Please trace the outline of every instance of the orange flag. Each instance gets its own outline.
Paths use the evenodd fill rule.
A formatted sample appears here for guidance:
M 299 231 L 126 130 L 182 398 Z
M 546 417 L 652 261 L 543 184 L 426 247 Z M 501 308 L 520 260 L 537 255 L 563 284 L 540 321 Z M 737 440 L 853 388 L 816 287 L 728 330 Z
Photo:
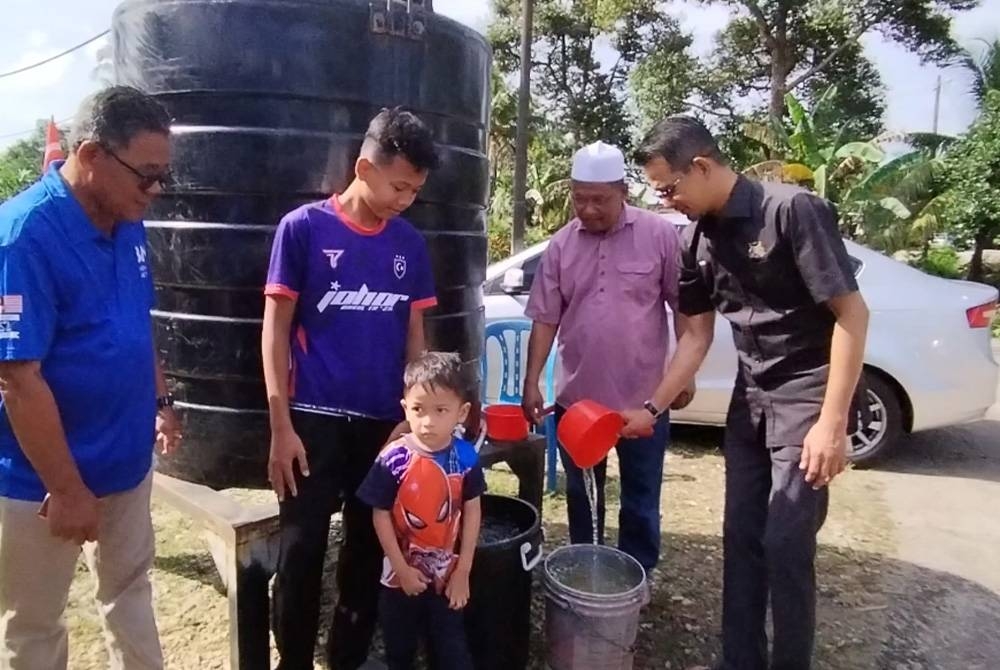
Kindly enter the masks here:
M 43 161 L 43 172 L 47 171 L 49 166 L 52 161 L 64 159 L 66 157 L 61 147 L 59 132 L 53 117 L 48 124 L 46 134 L 46 142 Z

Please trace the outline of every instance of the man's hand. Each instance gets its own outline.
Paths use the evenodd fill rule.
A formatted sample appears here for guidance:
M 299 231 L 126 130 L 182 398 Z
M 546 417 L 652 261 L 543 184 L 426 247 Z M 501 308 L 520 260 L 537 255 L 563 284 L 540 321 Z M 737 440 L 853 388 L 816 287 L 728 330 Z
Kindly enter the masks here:
M 469 571 L 461 568 L 456 568 L 450 577 L 445 591 L 445 595 L 449 602 L 450 608 L 454 610 L 461 610 L 468 604 L 470 593 L 469 579 L 470 575 Z
M 830 484 L 834 478 L 845 470 L 847 462 L 848 437 L 846 431 L 846 421 L 832 421 L 821 419 L 810 429 L 804 441 L 800 467 L 805 473 L 805 479 L 816 491 Z
M 524 385 L 522 400 L 522 408 L 526 419 L 531 423 L 538 426 L 542 421 L 544 414 L 544 399 L 537 382 L 533 383 L 526 381 Z
M 670 409 L 675 410 L 681 410 L 687 407 L 694 400 L 696 393 L 696 384 L 693 379 L 689 386 L 679 394 L 670 405 Z
M 98 539 L 99 514 L 99 501 L 85 486 L 66 494 L 56 493 L 50 494 L 42 504 L 39 515 L 48 521 L 49 529 L 53 536 L 73 542 L 78 545 Z
M 621 413 L 625 421 L 625 425 L 621 432 L 622 437 L 629 439 L 653 436 L 654 428 L 657 419 L 646 409 L 640 409 L 638 410 L 628 410 Z
M 397 572 L 397 578 L 403 591 L 409 596 L 416 596 L 421 594 L 427 589 L 430 579 L 420 570 L 411 566 L 407 565 Z
M 309 471 L 305 448 L 301 440 L 291 426 L 272 431 L 268 468 L 269 481 L 277 496 L 279 501 L 284 501 L 288 492 L 293 497 L 297 496 L 297 487 L 294 468 L 296 462 L 303 477 L 309 477 Z
M 173 407 L 166 407 L 158 412 L 156 420 L 156 445 L 164 455 L 169 455 L 175 452 L 179 449 L 183 437 L 182 434 L 181 423 Z

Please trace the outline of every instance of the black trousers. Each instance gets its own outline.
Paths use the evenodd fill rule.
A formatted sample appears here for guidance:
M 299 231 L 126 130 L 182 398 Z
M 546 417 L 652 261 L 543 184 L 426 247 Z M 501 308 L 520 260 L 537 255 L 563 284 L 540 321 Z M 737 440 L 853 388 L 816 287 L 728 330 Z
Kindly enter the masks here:
M 816 585 L 815 574 L 816 536 L 825 521 L 828 505 L 828 488 L 814 491 L 799 468 L 802 445 L 767 449 L 762 434 L 752 441 L 732 439 L 727 432 L 724 451 L 726 470 L 724 531 L 723 670 L 807 670 L 811 667 L 816 619 Z M 772 610 L 774 635 L 772 656 L 769 665 L 765 622 L 769 597 Z
M 472 660 L 468 646 L 464 624 L 464 612 L 450 609 L 446 597 L 429 589 L 420 595 L 411 597 L 400 589 L 383 587 L 380 605 L 380 618 L 385 645 L 388 670 L 412 670 L 420 641 L 427 641 L 431 670 L 472 670 Z
M 327 416 L 293 411 L 293 424 L 306 449 L 310 476 L 304 477 L 296 470 L 298 494 L 280 503 L 280 546 L 274 590 L 273 623 L 276 642 L 280 657 L 278 670 L 312 670 L 318 629 L 323 570 L 332 514 L 343 509 L 343 539 L 338 558 L 336 577 L 338 598 L 326 652 L 326 660 L 331 670 L 355 670 L 365 663 L 377 621 L 378 600 L 383 554 L 373 527 L 372 510 L 356 498 L 355 494 L 395 426 L 395 422 Z

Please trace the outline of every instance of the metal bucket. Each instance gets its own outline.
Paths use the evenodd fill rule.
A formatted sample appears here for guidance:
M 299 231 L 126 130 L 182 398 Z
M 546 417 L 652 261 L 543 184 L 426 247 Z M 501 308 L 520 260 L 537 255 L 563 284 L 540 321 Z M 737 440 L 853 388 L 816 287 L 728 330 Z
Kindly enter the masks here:
M 547 666 L 552 670 L 629 670 L 633 667 L 634 649 L 641 609 L 648 601 L 645 571 L 635 559 L 617 549 L 600 545 L 571 545 L 555 550 L 545 560 Z

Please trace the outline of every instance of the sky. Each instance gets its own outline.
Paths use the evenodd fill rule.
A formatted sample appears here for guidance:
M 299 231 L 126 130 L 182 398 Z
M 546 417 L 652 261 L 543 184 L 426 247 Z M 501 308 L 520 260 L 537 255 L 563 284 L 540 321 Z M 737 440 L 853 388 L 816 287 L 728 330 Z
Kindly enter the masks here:
M 887 89 L 886 127 L 893 131 L 929 131 L 932 127 L 935 82 L 939 74 L 943 79 L 938 131 L 955 135 L 964 131 L 975 117 L 975 107 L 967 93 L 970 79 L 961 71 L 922 65 L 917 57 L 873 34 L 864 37 L 865 50 L 878 66 Z M 7 72 L 44 59 L 99 33 L 109 27 L 112 11 L 120 0 L 2 0 L 4 20 L 0 28 L 0 72 Z M 29 134 L 37 119 L 52 116 L 59 122 L 71 118 L 80 99 L 100 85 L 94 75 L 98 50 L 106 43 L 106 38 L 44 66 L 0 80 L 0 148 Z M 720 5 L 704 5 L 688 0 L 676 0 L 671 10 L 694 36 L 694 49 L 700 53 L 711 52 L 713 36 L 727 23 L 730 9 Z M 1000 37 L 1000 0 L 984 0 L 978 9 L 958 15 L 953 28 L 957 41 L 968 48 L 980 48 L 977 39 L 992 40 Z M 489 0 L 433 0 L 434 10 L 483 31 L 489 20 Z

